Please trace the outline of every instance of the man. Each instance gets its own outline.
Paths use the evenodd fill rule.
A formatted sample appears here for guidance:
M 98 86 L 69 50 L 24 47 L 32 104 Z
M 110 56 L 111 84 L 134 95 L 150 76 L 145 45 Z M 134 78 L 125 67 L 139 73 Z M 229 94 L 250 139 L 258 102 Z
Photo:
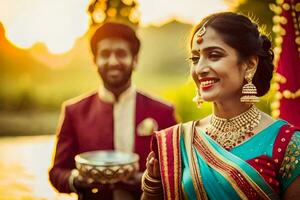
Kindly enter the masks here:
M 173 107 L 152 98 L 138 91 L 132 86 L 131 75 L 137 64 L 137 58 L 140 46 L 140 42 L 133 29 L 126 25 L 117 23 L 106 23 L 98 28 L 92 37 L 91 42 L 91 47 L 94 57 L 94 61 L 97 66 L 98 72 L 103 82 L 98 91 L 78 100 L 72 101 L 65 104 L 62 114 L 61 126 L 57 134 L 57 143 L 53 166 L 49 172 L 49 178 L 54 187 L 60 192 L 66 193 L 77 192 L 80 199 L 139 199 L 141 193 L 140 186 L 141 172 L 145 170 L 146 158 L 149 152 L 151 133 L 156 130 L 168 127 L 176 123 Z M 103 185 L 92 185 L 88 183 L 78 175 L 75 165 L 74 157 L 79 153 L 96 150 L 113 150 L 111 149 L 129 152 L 134 152 L 138 154 L 140 158 L 139 163 L 140 171 L 130 182 L 117 184 L 113 186 Z

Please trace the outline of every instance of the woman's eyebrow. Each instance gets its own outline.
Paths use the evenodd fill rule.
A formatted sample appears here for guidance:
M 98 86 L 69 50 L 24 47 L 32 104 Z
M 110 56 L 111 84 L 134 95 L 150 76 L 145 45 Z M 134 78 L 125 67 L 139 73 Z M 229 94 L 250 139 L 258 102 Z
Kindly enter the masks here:
M 224 49 L 218 46 L 210 46 L 205 48 L 201 51 L 207 51 L 216 50 L 220 50 L 224 51 Z
M 199 49 L 195 49 L 191 51 L 192 54 L 196 54 L 197 55 L 201 53 L 202 52 L 208 52 L 214 50 L 220 50 L 224 52 L 225 50 L 222 48 L 218 46 L 208 46 L 210 47 L 206 47 L 201 50 Z

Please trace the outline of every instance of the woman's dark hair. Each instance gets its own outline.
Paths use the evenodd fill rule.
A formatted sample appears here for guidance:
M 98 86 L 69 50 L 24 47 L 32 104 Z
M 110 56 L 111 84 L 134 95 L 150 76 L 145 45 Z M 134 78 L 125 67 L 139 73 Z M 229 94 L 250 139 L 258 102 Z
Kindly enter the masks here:
M 203 25 L 207 28 L 207 27 L 211 27 L 220 34 L 224 42 L 233 48 L 238 52 L 239 58 L 242 61 L 246 61 L 250 56 L 257 55 L 259 59 L 257 69 L 252 81 L 257 88 L 258 96 L 262 96 L 267 93 L 270 87 L 270 83 L 272 78 L 274 67 L 273 63 L 274 55 L 273 51 L 271 48 L 271 42 L 266 35 L 261 34 L 258 29 L 258 25 L 250 20 L 249 18 L 243 15 L 230 12 L 222 12 L 210 15 L 205 18 L 197 25 L 192 33 L 192 39 L 196 33 Z M 192 40 L 191 41 L 192 46 Z
M 90 44 L 93 55 L 96 56 L 97 50 L 97 45 L 100 40 L 110 37 L 114 37 L 123 39 L 129 42 L 131 51 L 133 55 L 137 55 L 139 51 L 140 47 L 140 41 L 135 32 L 130 26 L 124 24 L 112 22 L 109 22 L 105 23 L 96 30 L 91 39 Z

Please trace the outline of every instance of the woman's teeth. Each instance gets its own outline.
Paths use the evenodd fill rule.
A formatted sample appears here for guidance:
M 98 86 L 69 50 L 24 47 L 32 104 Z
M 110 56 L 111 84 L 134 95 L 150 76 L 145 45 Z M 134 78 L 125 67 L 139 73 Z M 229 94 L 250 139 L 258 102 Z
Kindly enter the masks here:
M 201 86 L 204 87 L 206 87 L 214 84 L 216 82 L 213 80 L 207 80 L 209 81 L 205 81 L 201 82 Z

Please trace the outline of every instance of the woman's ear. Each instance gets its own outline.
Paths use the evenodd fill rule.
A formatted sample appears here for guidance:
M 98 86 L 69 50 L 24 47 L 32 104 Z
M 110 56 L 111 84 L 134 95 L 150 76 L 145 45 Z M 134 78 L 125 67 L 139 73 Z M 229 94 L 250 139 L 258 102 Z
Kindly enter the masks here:
M 259 60 L 258 56 L 254 55 L 256 56 L 250 56 L 250 57 L 247 62 L 247 66 L 245 75 L 246 77 L 251 76 L 252 79 L 257 69 L 258 62 Z

